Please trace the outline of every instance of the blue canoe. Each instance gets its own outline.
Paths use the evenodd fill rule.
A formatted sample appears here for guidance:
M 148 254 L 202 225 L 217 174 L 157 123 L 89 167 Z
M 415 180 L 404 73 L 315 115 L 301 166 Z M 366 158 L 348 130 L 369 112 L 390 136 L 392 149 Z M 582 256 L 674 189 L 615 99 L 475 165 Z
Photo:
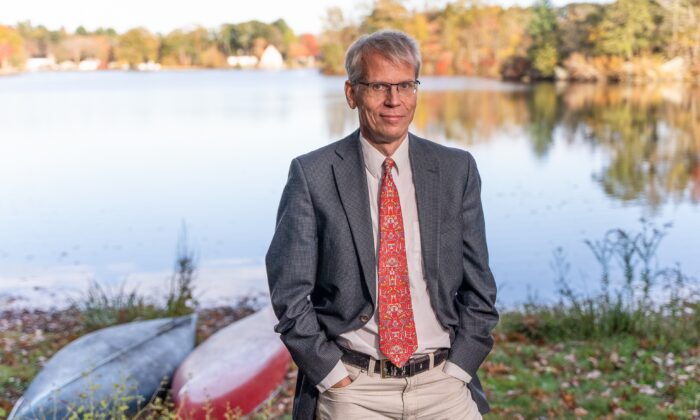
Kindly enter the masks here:
M 42 370 L 34 379 L 25 393 L 14 406 L 8 420 L 47 418 L 58 419 L 67 418 L 82 407 L 82 412 L 111 413 L 119 406 L 128 405 L 127 413 L 133 413 L 144 407 L 161 386 L 163 380 L 168 381 L 177 367 L 193 349 L 195 341 L 196 314 L 186 316 L 134 322 L 105 328 L 80 337 L 61 349 L 47 362 Z

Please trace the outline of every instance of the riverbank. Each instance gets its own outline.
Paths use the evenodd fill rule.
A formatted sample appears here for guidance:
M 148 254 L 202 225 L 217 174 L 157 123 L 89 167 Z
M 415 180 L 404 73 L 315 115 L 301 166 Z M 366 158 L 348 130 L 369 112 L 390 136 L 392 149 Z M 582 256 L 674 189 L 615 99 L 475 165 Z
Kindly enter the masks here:
M 499 309 L 502 317 L 494 332 L 495 346 L 479 372 L 492 408 L 491 419 L 634 417 L 639 418 L 700 419 L 700 285 L 695 278 L 684 273 L 678 265 L 664 267 L 654 257 L 669 227 L 659 228 L 644 220 L 640 232 L 610 229 L 602 240 L 586 241 L 601 267 L 600 291 L 583 294 L 574 290 L 568 272 L 570 268 L 562 249 L 556 252 L 552 264 L 556 277 L 555 284 L 559 297 L 556 303 L 543 303 L 532 295 L 524 305 Z M 0 312 L 0 418 L 6 415 L 47 360 L 65 345 L 88 332 L 111 325 L 138 320 L 182 315 L 196 311 L 199 316 L 196 345 L 217 331 L 267 304 L 267 298 L 243 298 L 231 305 L 201 308 L 193 290 L 196 267 L 194 253 L 187 245 L 187 234 L 184 228 L 179 242 L 174 273 L 160 305 L 142 295 L 122 288 L 114 292 L 94 281 L 80 300 L 64 310 L 19 309 Z M 281 389 L 251 417 L 258 419 L 290 418 L 296 371 L 292 366 Z M 137 418 L 176 418 L 172 402 L 166 390 L 138 413 Z M 622 264 L 621 271 L 609 270 L 615 261 Z
M 479 372 L 493 410 L 488 417 L 494 419 L 630 417 L 685 419 L 700 419 L 700 347 L 696 341 L 665 343 L 652 337 L 641 338 L 626 334 L 600 339 L 554 341 L 537 337 L 538 319 L 524 317 L 519 312 L 506 312 L 494 335 L 497 344 Z M 52 312 L 37 310 L 5 311 L 0 314 L 0 417 L 6 416 L 41 367 L 56 351 L 86 332 L 82 313 L 75 308 Z M 244 304 L 233 307 L 218 307 L 199 311 L 199 324 L 197 328 L 197 344 L 221 328 L 251 313 L 254 308 Z M 276 395 L 251 417 L 257 419 L 290 418 L 296 371 L 292 366 L 284 384 Z M 166 394 L 164 401 L 154 401 L 139 414 L 138 418 L 161 418 L 175 413 Z M 516 325 L 530 327 L 529 333 Z
M 487 80 L 491 82 L 516 83 L 525 87 L 543 83 L 554 83 L 560 86 L 567 85 L 634 86 L 639 87 L 675 84 L 692 88 L 700 86 L 700 74 L 692 73 L 674 68 L 667 70 L 678 61 L 656 63 L 622 62 L 613 69 L 601 69 L 577 56 L 572 59 L 572 63 L 556 68 L 556 72 L 552 77 L 542 78 L 531 77 L 525 71 L 504 69 L 499 76 L 476 74 L 452 74 L 426 73 L 420 78 L 467 78 Z M 171 72 L 187 72 L 210 71 L 253 72 L 268 73 L 272 72 L 306 70 L 316 71 L 325 76 L 335 76 L 346 77 L 344 72 L 325 72 L 318 66 L 290 66 L 277 69 L 257 68 L 246 68 L 226 66 L 217 67 L 161 65 L 155 62 L 153 65 L 144 64 L 136 68 L 113 67 L 102 69 L 82 69 L 78 67 L 36 70 L 0 69 L 0 76 L 8 76 L 41 73 L 84 73 L 107 72 L 142 73 Z

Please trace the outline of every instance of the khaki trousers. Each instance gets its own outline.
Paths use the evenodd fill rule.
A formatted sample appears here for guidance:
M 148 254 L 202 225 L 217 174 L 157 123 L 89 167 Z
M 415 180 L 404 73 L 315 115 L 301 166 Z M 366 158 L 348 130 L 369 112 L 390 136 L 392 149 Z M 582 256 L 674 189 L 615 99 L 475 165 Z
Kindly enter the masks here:
M 339 388 L 331 388 L 319 395 L 316 411 L 316 417 L 321 420 L 370 419 L 391 419 L 478 420 L 482 418 L 464 382 L 443 372 L 444 362 L 434 368 L 409 378 L 384 378 L 373 372 L 374 363 L 370 363 L 369 372 L 348 364 L 345 365 L 353 382 L 345 387 Z

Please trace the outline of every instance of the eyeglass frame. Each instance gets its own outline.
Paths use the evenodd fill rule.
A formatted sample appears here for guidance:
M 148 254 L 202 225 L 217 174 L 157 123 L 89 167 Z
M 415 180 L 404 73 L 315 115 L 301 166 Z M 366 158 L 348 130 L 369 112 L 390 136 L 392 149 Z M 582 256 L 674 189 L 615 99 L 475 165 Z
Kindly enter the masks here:
M 378 94 L 382 93 L 384 94 L 391 93 L 392 87 L 396 86 L 398 95 L 401 95 L 401 91 L 399 85 L 406 83 L 414 83 L 413 89 L 411 93 L 414 95 L 417 93 L 418 87 L 421 83 L 418 79 L 414 79 L 416 80 L 411 80 L 394 83 L 384 82 L 369 82 L 357 81 L 350 83 L 353 85 L 359 84 L 370 88 L 369 92 Z M 384 91 L 382 90 L 374 90 L 373 85 L 381 85 L 388 86 L 388 89 Z

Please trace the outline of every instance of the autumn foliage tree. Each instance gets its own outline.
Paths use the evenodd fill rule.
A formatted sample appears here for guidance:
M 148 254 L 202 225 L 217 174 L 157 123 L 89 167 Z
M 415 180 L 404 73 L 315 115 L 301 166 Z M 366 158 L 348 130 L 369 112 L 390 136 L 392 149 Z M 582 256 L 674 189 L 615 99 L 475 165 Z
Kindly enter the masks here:
M 25 58 L 24 51 L 24 41 L 17 31 L 9 27 L 0 25 L 0 69 L 5 68 L 19 68 L 23 63 Z

